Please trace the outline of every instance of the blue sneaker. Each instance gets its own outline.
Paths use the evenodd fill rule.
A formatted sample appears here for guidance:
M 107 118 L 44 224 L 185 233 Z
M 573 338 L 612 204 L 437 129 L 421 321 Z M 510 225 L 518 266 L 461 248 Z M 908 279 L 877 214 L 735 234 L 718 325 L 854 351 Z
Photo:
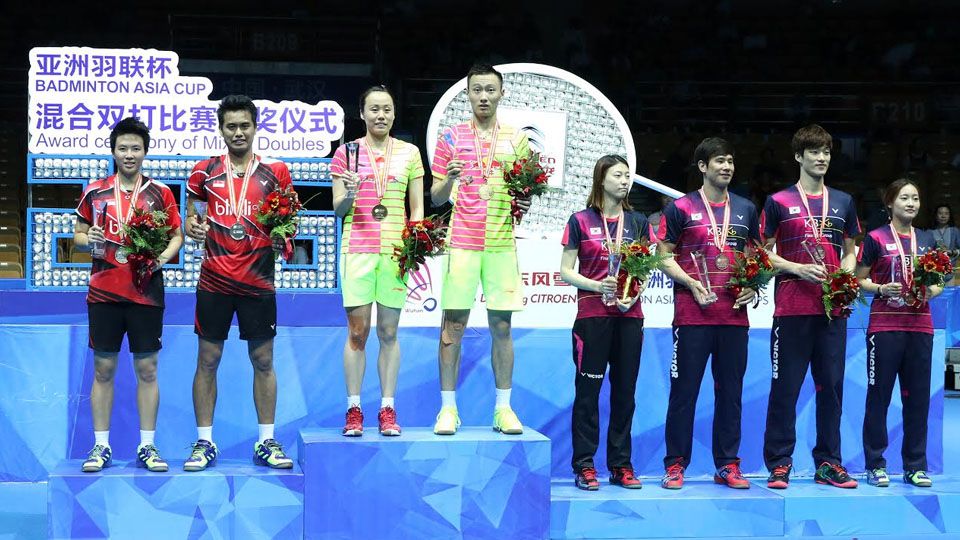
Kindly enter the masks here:
M 286 456 L 280 443 L 274 439 L 266 439 L 261 443 L 259 442 L 255 443 L 255 452 L 253 460 L 256 465 L 265 466 L 276 469 L 291 469 L 293 466 L 293 460 Z
M 867 478 L 868 484 L 878 487 L 889 487 L 889 477 L 885 468 L 876 468 L 867 470 Z
M 99 472 L 104 468 L 109 467 L 112 463 L 112 451 L 110 447 L 97 444 L 88 454 L 87 459 L 82 463 L 82 472 Z
M 157 448 L 152 444 L 138 446 L 137 452 L 137 466 L 145 468 L 151 472 L 167 472 L 169 467 L 166 461 L 160 456 Z
M 917 487 L 932 487 L 932 481 L 926 473 L 925 471 L 919 470 L 914 471 L 904 471 L 904 482 Z
M 192 445 L 192 452 L 190 456 L 184 463 L 183 470 L 190 472 L 195 472 L 204 470 L 208 467 L 215 466 L 216 459 L 218 455 L 218 451 L 216 445 L 209 441 L 200 439 Z

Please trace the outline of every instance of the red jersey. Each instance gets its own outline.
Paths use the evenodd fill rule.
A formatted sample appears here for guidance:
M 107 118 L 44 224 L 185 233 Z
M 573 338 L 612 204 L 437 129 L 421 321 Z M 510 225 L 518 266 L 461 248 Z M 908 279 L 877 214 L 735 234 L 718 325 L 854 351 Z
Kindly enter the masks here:
M 280 161 L 254 156 L 245 195 L 241 198 L 244 178 L 235 177 L 232 181 L 239 211 L 239 218 L 233 207 L 224 160 L 227 156 L 216 156 L 200 162 L 195 166 L 187 184 L 188 192 L 198 199 L 207 202 L 207 221 L 211 225 L 206 237 L 206 256 L 201 267 L 198 290 L 243 296 L 262 296 L 275 294 L 274 284 L 275 258 L 268 230 L 257 222 L 255 215 L 266 196 L 273 191 L 292 186 L 288 167 Z M 244 236 L 238 241 L 231 236 L 231 230 L 238 224 L 243 227 Z
M 134 285 L 132 269 L 129 264 L 122 264 L 117 261 L 117 250 L 123 245 L 122 228 L 119 216 L 127 217 L 129 211 L 132 193 L 121 191 L 120 208 L 117 208 L 114 188 L 117 178 L 113 176 L 89 183 L 76 210 L 79 219 L 90 226 L 94 225 L 94 208 L 100 209 L 99 225 L 104 229 L 105 243 L 105 253 L 103 259 L 93 259 L 87 298 L 87 303 L 114 302 L 127 302 L 160 307 L 164 306 L 164 292 L 162 272 L 154 272 L 145 293 L 140 293 Z M 167 223 L 172 229 L 181 228 L 181 219 L 176 200 L 171 190 L 161 182 L 143 176 L 142 185 L 135 206 L 146 211 L 165 210 L 168 216 Z

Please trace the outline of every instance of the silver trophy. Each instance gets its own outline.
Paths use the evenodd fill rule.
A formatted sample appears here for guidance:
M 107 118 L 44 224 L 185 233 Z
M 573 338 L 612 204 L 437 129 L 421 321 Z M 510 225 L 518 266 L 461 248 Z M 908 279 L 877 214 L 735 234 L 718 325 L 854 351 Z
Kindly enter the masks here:
M 359 143 L 351 141 L 345 144 L 346 148 L 346 170 L 358 174 L 359 166 Z M 352 184 L 347 188 L 348 196 L 352 198 L 356 196 L 359 187 L 359 183 Z
M 616 278 L 619 273 L 621 258 L 620 254 L 615 251 L 613 245 L 608 245 L 608 268 L 607 277 L 612 277 Z M 617 297 L 615 290 L 613 293 L 602 292 L 602 300 L 605 306 L 615 306 Z
M 891 257 L 890 283 L 895 284 L 900 283 L 905 291 L 906 286 L 902 268 L 902 257 L 899 255 Z M 895 297 L 889 297 L 885 300 L 888 306 L 897 308 L 905 306 L 906 304 L 902 294 Z
M 104 219 L 105 202 L 101 201 L 94 204 L 93 211 L 93 225 L 102 228 Z M 91 258 L 98 259 L 103 259 L 105 252 L 105 243 L 102 241 L 90 241 L 89 244 Z
M 717 294 L 712 290 L 712 286 L 709 279 L 709 274 L 707 262 L 705 255 L 700 251 L 694 251 L 689 254 L 694 264 L 694 266 L 698 280 L 703 287 L 708 293 L 706 298 L 708 302 L 713 302 L 717 300 Z
M 207 203 L 202 201 L 194 201 L 194 208 L 197 221 L 198 224 L 202 225 L 206 222 L 207 207 Z M 205 238 L 203 240 L 197 243 L 193 251 L 193 258 L 199 262 L 205 257 Z
M 818 244 L 814 245 L 806 239 L 801 241 L 801 246 L 811 259 L 818 265 L 825 266 L 825 251 L 822 245 Z

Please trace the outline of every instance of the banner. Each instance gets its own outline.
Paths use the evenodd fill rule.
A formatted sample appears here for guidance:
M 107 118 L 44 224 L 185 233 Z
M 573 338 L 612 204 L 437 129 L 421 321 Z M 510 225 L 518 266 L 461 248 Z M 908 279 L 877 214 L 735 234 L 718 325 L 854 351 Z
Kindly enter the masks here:
M 546 172 L 550 174 L 548 185 L 554 188 L 563 188 L 564 182 L 564 166 L 566 150 L 566 135 L 567 113 L 560 111 L 540 111 L 521 109 L 499 108 L 497 117 L 505 124 L 514 126 L 527 135 L 530 150 L 541 154 L 540 162 Z
M 515 328 L 571 328 L 577 313 L 577 288 L 562 281 L 559 273 L 562 245 L 558 242 L 535 239 L 517 239 L 517 248 L 524 293 L 524 310 L 513 314 L 512 323 Z M 442 256 L 431 259 L 418 271 L 411 274 L 407 281 L 408 293 L 401 320 L 403 326 L 439 327 L 441 320 L 440 301 L 443 281 Z M 671 328 L 673 319 L 673 281 L 658 270 L 653 274 L 641 299 L 646 328 Z M 751 328 L 771 328 L 773 315 L 773 283 L 762 294 L 758 309 L 748 308 Z M 469 321 L 471 327 L 487 327 L 486 305 L 482 291 L 478 289 Z
M 109 154 L 109 133 L 119 120 L 131 116 L 137 117 L 149 127 L 151 132 L 151 153 L 165 155 L 212 155 L 227 151 L 219 132 L 216 111 L 219 103 L 208 98 L 214 87 L 208 78 L 179 75 L 179 56 L 175 52 L 150 49 L 99 49 L 83 47 L 37 47 L 29 52 L 29 152 L 37 154 Z M 275 157 L 325 157 L 330 153 L 332 141 L 341 139 L 345 115 L 340 105 L 333 101 L 322 101 L 313 105 L 297 101 L 272 102 L 264 100 L 255 100 L 259 115 L 255 151 Z

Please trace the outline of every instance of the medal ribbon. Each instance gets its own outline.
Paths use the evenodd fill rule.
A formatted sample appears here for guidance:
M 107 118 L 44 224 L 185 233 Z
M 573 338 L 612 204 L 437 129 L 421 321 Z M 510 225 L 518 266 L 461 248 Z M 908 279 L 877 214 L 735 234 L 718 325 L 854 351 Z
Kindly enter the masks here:
M 230 200 L 228 201 L 232 204 L 233 211 L 237 219 L 236 223 L 241 223 L 242 219 L 242 215 L 239 205 L 239 201 L 245 201 L 250 179 L 252 175 L 252 171 L 256 166 L 256 156 L 251 156 L 242 179 L 242 186 L 238 201 L 235 190 L 233 171 L 233 167 L 227 154 L 223 158 Z
M 913 284 L 913 276 L 908 264 L 907 258 L 899 236 L 892 223 L 889 224 L 890 229 L 899 254 L 902 273 L 908 289 L 911 289 Z M 910 229 L 911 253 L 911 259 L 917 256 L 917 245 L 915 228 L 911 225 Z
M 393 147 L 393 137 L 388 137 L 384 166 L 382 170 L 378 167 L 373 150 L 366 137 L 363 137 L 362 143 L 369 159 L 375 178 L 376 192 L 379 205 L 385 194 L 389 178 L 390 165 L 392 157 Z
M 133 190 L 132 189 L 130 203 L 124 218 L 121 205 L 122 197 L 121 198 L 120 176 L 118 173 L 115 177 L 114 186 L 114 193 L 116 214 L 119 225 L 119 235 L 122 240 L 125 237 L 124 226 L 131 218 L 142 187 L 142 174 L 138 173 Z
M 810 227 L 818 246 L 822 246 L 829 202 L 829 192 L 826 186 L 823 186 L 821 220 L 818 227 Z M 806 218 L 812 219 L 812 214 L 806 193 L 799 181 L 796 185 L 801 199 L 802 204 L 806 212 Z
M 495 159 L 495 155 L 497 147 L 499 132 L 499 122 L 495 124 L 493 132 L 493 139 L 490 147 L 489 164 L 483 159 L 482 146 L 477 128 L 475 122 L 470 122 L 474 137 L 474 144 L 479 166 L 481 170 L 481 175 L 486 183 L 491 173 Z
M 702 187 L 698 192 L 702 200 L 712 229 L 711 233 L 713 237 L 715 244 L 721 255 L 725 252 L 727 247 L 726 243 L 730 221 L 731 211 L 729 201 L 729 196 L 725 194 L 722 229 L 718 229 L 716 219 L 711 204 L 708 200 Z
M 606 243 L 608 250 L 608 258 L 612 258 L 615 252 L 617 257 L 619 257 L 620 248 L 622 243 L 624 231 L 624 214 L 622 206 L 617 217 L 616 240 L 616 244 L 613 243 L 608 226 L 606 217 L 601 213 L 601 219 L 603 222 L 603 230 L 605 235 Z

